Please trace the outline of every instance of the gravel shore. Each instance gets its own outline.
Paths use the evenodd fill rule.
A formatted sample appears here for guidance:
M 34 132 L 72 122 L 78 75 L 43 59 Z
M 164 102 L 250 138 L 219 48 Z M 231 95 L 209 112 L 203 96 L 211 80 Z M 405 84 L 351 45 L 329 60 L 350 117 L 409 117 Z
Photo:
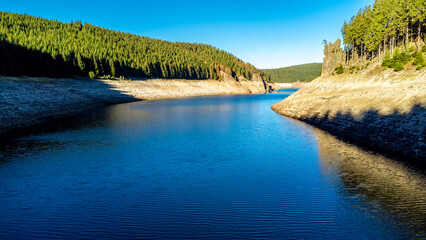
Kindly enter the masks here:
M 101 106 L 135 101 L 171 98 L 180 98 L 193 96 L 210 95 L 243 94 L 255 94 L 266 93 L 265 84 L 262 80 L 254 81 L 239 81 L 195 80 L 164 80 L 160 79 L 144 80 L 102 80 L 80 79 L 60 79 L 17 77 L 0 77 L 0 134 L 9 133 L 19 129 L 42 123 L 48 120 L 76 114 Z
M 388 152 L 410 158 L 426 160 L 426 71 L 407 70 L 399 72 L 391 70 L 382 70 L 380 66 L 373 67 L 357 74 L 332 75 L 318 78 L 311 83 L 281 102 L 272 106 L 273 110 L 285 116 L 301 120 L 341 137 Z

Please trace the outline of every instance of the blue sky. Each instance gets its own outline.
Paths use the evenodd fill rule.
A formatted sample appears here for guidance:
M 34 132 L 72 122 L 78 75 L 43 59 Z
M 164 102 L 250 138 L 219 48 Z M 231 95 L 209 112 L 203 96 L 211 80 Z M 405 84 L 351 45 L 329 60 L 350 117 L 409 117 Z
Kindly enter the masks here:
M 103 27 L 168 41 L 193 42 L 209 44 L 229 52 L 245 61 L 253 64 L 259 68 L 275 68 L 311 62 L 323 62 L 322 39 L 333 41 L 341 37 L 340 30 L 345 20 L 349 20 L 361 8 L 374 2 L 374 0 L 329 0 L 279 1 L 265 0 L 225 1 L 221 0 L 211 1 L 180 1 L 162 0 L 142 1 L 130 0 L 112 1 L 108 0 L 102 1 L 77 0 L 71 1 L 45 0 L 37 1 L 31 0 L 15 0 L 1 2 L 0 11 L 23 13 L 68 22 L 72 20 L 79 20 Z

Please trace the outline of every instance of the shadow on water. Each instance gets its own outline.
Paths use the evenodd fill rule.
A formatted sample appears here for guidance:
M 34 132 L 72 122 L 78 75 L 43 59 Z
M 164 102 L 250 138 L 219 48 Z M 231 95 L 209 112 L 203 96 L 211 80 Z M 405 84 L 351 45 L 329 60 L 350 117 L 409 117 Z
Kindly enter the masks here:
M 340 193 L 344 198 L 353 199 L 352 201 L 360 201 L 360 198 L 366 198 L 360 202 L 371 205 L 377 204 L 380 206 L 377 211 L 386 211 L 386 215 L 395 217 L 398 224 L 408 226 L 418 233 L 422 236 L 426 236 L 426 177 L 423 170 L 383 156 L 373 152 L 367 151 L 348 143 L 339 140 L 335 137 L 328 134 L 316 128 L 315 133 L 318 141 L 319 153 L 321 161 L 322 173 Z M 365 208 L 370 208 L 375 206 L 368 206 Z M 378 217 L 383 215 L 378 213 Z M 411 236 L 417 238 L 420 236 Z
M 0 75 L 9 76 L 52 77 L 56 78 L 49 78 L 5 77 L 0 80 L 0 127 L 0 143 L 12 141 L 19 137 L 41 132 L 45 129 L 56 129 L 72 127 L 74 115 L 86 113 L 97 107 L 120 103 L 136 101 L 139 100 L 103 82 L 86 78 L 75 79 L 61 79 L 57 77 L 87 76 L 79 68 L 73 55 L 67 60 L 61 55 L 53 56 L 49 54 L 10 43 L 4 40 L 0 40 Z M 58 99 L 58 104 L 51 104 L 51 99 Z M 86 121 L 89 124 L 98 121 Z M 95 117 L 102 117 L 100 114 Z M 52 124 L 59 124 L 53 127 Z M 13 93 L 16 88 L 16 94 Z
M 338 113 L 332 116 L 329 112 L 322 116 L 318 116 L 302 119 L 306 122 L 326 131 L 336 135 L 341 136 L 354 141 L 362 146 L 365 143 L 369 143 L 369 146 L 376 148 L 380 151 L 388 152 L 411 161 L 423 161 L 426 157 L 426 145 L 425 141 L 426 133 L 426 110 L 424 106 L 416 103 L 408 113 L 401 113 L 395 110 L 392 114 L 383 115 L 376 110 L 370 110 L 363 113 L 360 117 L 356 117 L 349 113 Z
M 26 154 L 34 154 L 38 152 L 43 152 L 49 150 L 59 150 L 64 148 L 70 143 L 65 139 L 58 141 L 51 141 L 48 134 L 60 134 L 64 132 L 83 132 L 87 130 L 93 131 L 102 128 L 108 128 L 114 125 L 119 124 L 123 126 L 132 127 L 137 124 L 141 124 L 151 120 L 151 114 L 143 109 L 138 109 L 134 107 L 138 105 L 126 104 L 117 104 L 117 105 L 85 111 L 78 114 L 65 117 L 50 119 L 42 123 L 0 135 L 0 164 L 8 161 L 9 157 Z M 78 142 L 79 145 L 89 146 L 95 143 L 81 139 L 77 139 L 72 143 Z M 33 139 L 33 136 L 37 137 L 37 141 Z M 44 140 L 43 136 L 47 136 Z

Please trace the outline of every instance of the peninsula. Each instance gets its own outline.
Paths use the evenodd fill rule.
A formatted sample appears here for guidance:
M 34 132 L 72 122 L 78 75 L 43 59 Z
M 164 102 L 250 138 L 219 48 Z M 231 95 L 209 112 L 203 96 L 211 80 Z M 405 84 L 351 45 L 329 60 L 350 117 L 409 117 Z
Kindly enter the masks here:
M 322 75 L 310 84 L 281 102 L 272 106 L 273 110 L 285 116 L 301 120 L 339 136 L 368 146 L 408 158 L 426 160 L 426 144 L 425 140 L 426 126 L 426 78 L 425 61 L 426 47 L 424 42 L 426 26 L 425 7 L 424 1 L 399 1 L 399 5 L 395 6 L 389 1 L 376 1 L 373 6 L 369 6 L 363 9 L 347 23 L 342 27 L 344 49 L 342 49 L 340 40 L 325 45 L 324 52 L 325 56 L 322 68 Z

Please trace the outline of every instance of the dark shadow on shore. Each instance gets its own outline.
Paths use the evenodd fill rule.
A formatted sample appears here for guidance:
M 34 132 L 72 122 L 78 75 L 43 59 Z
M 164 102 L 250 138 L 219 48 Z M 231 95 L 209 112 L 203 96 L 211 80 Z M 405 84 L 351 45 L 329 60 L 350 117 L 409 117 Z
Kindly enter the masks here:
M 0 78 L 0 144 L 37 132 L 49 125 L 53 124 L 62 118 L 66 118 L 92 110 L 96 108 L 113 104 L 138 101 L 135 97 L 126 94 L 103 82 L 86 78 L 78 78 L 70 79 L 70 77 L 82 76 L 83 73 L 73 59 L 66 60 L 60 55 L 54 56 L 40 51 L 32 50 L 0 39 L 0 75 L 5 76 Z M 42 77 L 40 78 L 28 78 L 30 77 Z
M 363 113 L 361 117 L 355 117 L 349 113 L 340 113 L 331 117 L 329 112 L 320 117 L 316 116 L 315 117 L 300 119 L 314 126 L 324 130 L 332 134 L 355 142 L 355 143 L 398 156 L 403 159 L 412 161 L 415 160 L 425 161 L 426 157 L 426 109 L 419 104 L 415 104 L 408 113 L 402 113 L 395 111 L 391 114 L 385 115 L 381 114 L 376 110 L 370 110 Z

